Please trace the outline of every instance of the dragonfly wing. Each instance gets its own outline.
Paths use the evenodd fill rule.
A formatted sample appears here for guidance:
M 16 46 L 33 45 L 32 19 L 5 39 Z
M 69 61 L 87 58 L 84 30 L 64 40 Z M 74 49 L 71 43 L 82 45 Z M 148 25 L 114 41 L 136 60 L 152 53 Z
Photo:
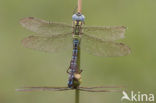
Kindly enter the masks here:
M 62 23 L 53 22 L 49 22 L 44 20 L 33 17 L 26 17 L 28 18 L 24 18 L 20 20 L 20 24 L 27 29 L 37 33 L 37 34 L 44 35 L 55 35 L 64 34 L 72 32 L 72 26 Z
M 86 89 L 82 88 L 84 89 L 79 89 L 80 91 L 93 92 L 120 92 L 120 90 L 96 90 L 92 89 L 94 90 L 90 89 Z
M 91 54 L 98 56 L 112 57 L 113 56 L 122 56 L 130 54 L 130 48 L 124 44 L 122 43 L 118 43 L 111 41 L 103 41 L 99 39 L 95 38 L 85 35 L 83 35 L 82 42 L 82 49 L 86 51 Z
M 72 47 L 72 38 L 71 34 L 63 34 L 65 35 L 50 36 L 42 36 L 34 35 L 27 37 L 23 40 L 22 39 L 22 44 L 25 46 L 23 47 L 30 48 L 41 51 L 48 52 L 56 52 L 63 51 L 69 49 L 73 48 Z
M 15 90 L 18 91 L 59 91 L 72 90 L 67 87 L 23 87 L 25 88 L 17 89 Z
M 109 88 L 125 88 L 122 86 L 97 86 L 93 87 L 80 87 L 78 88 L 85 89 L 96 89 Z
M 103 27 L 84 27 L 83 30 L 84 34 L 86 34 L 88 36 L 100 39 L 104 41 L 112 41 L 117 40 L 123 38 L 124 38 L 124 34 L 126 29 L 126 27 L 122 26 L 107 26 Z

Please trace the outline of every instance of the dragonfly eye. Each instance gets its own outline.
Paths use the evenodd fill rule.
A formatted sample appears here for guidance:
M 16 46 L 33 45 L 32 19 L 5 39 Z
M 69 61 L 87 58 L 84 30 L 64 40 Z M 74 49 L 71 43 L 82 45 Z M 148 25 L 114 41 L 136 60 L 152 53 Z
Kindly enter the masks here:
M 72 20 L 75 21 L 79 20 L 80 21 L 84 21 L 85 18 L 84 15 L 81 14 L 81 15 L 74 14 L 72 17 Z

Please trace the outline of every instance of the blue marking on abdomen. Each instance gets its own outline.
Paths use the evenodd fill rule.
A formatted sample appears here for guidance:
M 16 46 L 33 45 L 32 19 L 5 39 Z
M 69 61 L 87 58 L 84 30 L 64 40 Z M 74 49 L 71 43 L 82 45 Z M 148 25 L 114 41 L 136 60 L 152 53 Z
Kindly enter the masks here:
M 70 80 L 68 82 L 68 87 L 71 88 L 72 88 L 73 82 L 74 81 Z
M 75 66 L 77 63 L 73 62 L 71 64 Z
M 79 40 L 78 39 L 74 39 L 73 42 L 74 44 L 78 44 L 79 42 Z
M 77 59 L 77 56 L 72 56 L 72 59 Z
M 75 56 L 76 55 L 77 57 L 78 50 L 74 48 L 73 51 L 73 55 Z

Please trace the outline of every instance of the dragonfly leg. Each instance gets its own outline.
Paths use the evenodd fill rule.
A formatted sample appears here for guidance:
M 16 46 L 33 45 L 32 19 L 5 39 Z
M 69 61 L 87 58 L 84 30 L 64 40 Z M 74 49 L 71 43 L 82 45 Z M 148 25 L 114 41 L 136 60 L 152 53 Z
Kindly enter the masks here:
M 69 71 L 70 67 L 65 71 L 69 74 L 71 73 Z
M 80 75 L 83 71 L 82 68 L 79 72 Z

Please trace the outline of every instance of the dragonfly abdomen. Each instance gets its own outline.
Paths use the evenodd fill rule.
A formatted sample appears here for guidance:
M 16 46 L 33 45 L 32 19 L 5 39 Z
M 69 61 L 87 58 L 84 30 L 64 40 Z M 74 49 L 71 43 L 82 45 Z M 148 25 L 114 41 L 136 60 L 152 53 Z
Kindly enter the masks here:
M 78 68 L 79 70 L 78 66 L 78 58 L 79 48 L 78 50 L 79 46 L 79 39 L 75 38 L 73 40 L 73 48 L 72 61 L 71 59 L 69 70 L 70 70 L 69 73 L 68 87 L 70 88 L 74 88 L 73 89 L 78 87 L 80 84 L 78 78 L 74 77 L 76 76 L 74 75 L 79 73 L 79 72 Z
M 73 50 L 72 59 L 70 65 L 70 69 L 72 74 L 72 71 L 77 72 L 78 71 L 77 68 L 78 70 L 77 65 L 77 58 L 79 50 L 78 52 L 79 42 L 79 40 L 78 39 L 74 39 L 73 42 Z

